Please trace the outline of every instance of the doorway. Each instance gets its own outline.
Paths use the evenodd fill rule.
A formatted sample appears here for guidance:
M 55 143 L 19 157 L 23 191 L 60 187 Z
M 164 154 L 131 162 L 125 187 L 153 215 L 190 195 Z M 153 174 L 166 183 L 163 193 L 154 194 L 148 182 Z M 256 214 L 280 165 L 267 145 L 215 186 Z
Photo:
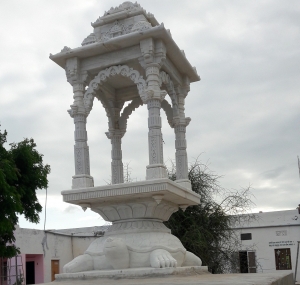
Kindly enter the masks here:
M 26 284 L 35 284 L 35 262 L 33 261 L 26 261 Z
M 239 255 L 240 273 L 256 273 L 256 261 L 255 252 L 253 251 L 241 251 L 240 250 Z
M 55 274 L 59 274 L 59 260 L 51 260 L 51 281 L 54 281 L 55 279 Z

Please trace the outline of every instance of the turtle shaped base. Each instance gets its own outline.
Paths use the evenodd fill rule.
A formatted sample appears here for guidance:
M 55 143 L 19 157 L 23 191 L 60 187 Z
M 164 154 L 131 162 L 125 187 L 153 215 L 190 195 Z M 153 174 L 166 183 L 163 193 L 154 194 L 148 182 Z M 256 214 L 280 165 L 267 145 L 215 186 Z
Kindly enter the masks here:
M 138 268 L 152 267 L 153 268 L 172 268 L 184 266 L 201 266 L 202 262 L 199 258 L 185 249 L 179 239 L 168 232 L 163 232 L 158 229 L 152 232 L 118 233 L 111 233 L 95 240 L 89 247 L 83 255 L 79 256 L 64 266 L 64 273 L 71 273 L 95 270 L 100 270 Z
M 104 236 L 95 240 L 83 255 L 79 256 L 64 266 L 64 273 L 71 273 L 95 270 L 113 270 L 133 268 L 172 268 L 184 266 L 202 266 L 200 258 L 191 253 L 186 251 L 179 239 L 171 234 L 169 229 L 162 223 L 180 208 L 184 209 L 191 205 L 197 205 L 200 201 L 200 196 L 179 184 L 168 179 L 156 179 L 122 184 L 118 184 L 63 191 L 64 201 L 73 204 L 80 205 L 84 210 L 88 207 L 102 216 L 104 220 L 112 222 L 112 226 L 107 230 Z

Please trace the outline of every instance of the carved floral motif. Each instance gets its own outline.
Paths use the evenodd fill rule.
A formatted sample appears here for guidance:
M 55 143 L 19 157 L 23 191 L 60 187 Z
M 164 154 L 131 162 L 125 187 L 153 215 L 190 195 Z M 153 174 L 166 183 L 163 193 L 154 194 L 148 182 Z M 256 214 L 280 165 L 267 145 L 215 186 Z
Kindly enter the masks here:
M 90 167 L 89 152 L 89 148 L 87 145 L 85 148 L 85 161 L 86 173 L 90 175 Z
M 135 23 L 132 28 L 131 31 L 132 32 L 140 32 L 150 29 L 152 27 L 150 23 L 146 21 L 140 21 L 136 23 Z
M 104 17 L 105 16 L 113 14 L 124 11 L 132 12 L 139 11 L 146 11 L 137 3 L 133 3 L 129 1 L 127 1 L 125 2 L 114 8 L 115 7 L 111 7 L 110 10 L 109 10 L 104 13 Z
M 87 37 L 85 38 L 81 44 L 82 46 L 90 44 L 97 42 L 97 39 L 95 34 L 93 33 L 92 33 Z
M 147 17 L 153 17 L 153 14 L 149 13 L 148 13 L 137 3 L 133 3 L 129 1 L 127 1 L 123 3 L 116 7 L 111 7 L 110 10 L 106 11 L 103 16 L 98 18 L 92 25 L 95 25 L 102 22 L 102 18 L 103 18 L 110 15 L 118 13 L 127 12 L 128 16 L 129 15 L 132 13 L 141 12 L 147 15 Z
M 157 146 L 156 142 L 157 138 L 155 137 L 151 137 L 150 140 L 150 148 L 151 160 L 151 164 L 154 164 L 158 163 L 157 158 Z
M 82 162 L 82 149 L 78 148 L 76 148 L 75 151 L 75 158 L 76 164 L 75 162 L 76 170 L 76 174 L 81 174 L 83 173 Z
M 184 171 L 183 167 L 184 169 L 183 160 L 182 162 L 183 158 L 183 157 L 179 155 L 176 153 L 177 154 L 176 157 L 176 178 L 177 180 L 181 179 L 185 179 L 186 178 L 183 172 L 184 172 Z
M 127 34 L 131 32 L 132 25 L 125 25 L 119 22 L 120 21 L 115 21 L 111 28 L 106 32 L 101 34 L 101 35 L 98 41 L 100 42 L 104 42 L 112 38 Z
M 92 34 L 85 39 L 82 43 L 83 46 L 96 42 L 104 42 L 112 38 L 134 32 L 140 32 L 152 28 L 151 23 L 146 20 L 137 22 L 138 23 L 127 25 L 120 23 L 117 19 L 112 25 L 108 31 L 101 34 L 98 39 Z M 104 13 L 104 16 L 98 18 L 92 25 L 94 27 L 100 26 L 107 23 L 107 19 L 110 15 L 117 14 L 121 14 L 125 12 L 127 16 L 140 14 L 144 14 L 148 19 L 154 17 L 152 13 L 147 13 L 138 3 L 134 3 L 127 1 L 116 7 L 113 7 L 108 11 Z

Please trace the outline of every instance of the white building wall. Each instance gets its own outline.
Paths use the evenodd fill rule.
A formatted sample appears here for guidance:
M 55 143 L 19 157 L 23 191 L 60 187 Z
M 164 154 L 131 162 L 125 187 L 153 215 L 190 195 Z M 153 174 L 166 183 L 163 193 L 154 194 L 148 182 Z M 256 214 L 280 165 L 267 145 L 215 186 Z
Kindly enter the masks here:
M 25 272 L 26 255 L 32 255 L 36 254 L 43 255 L 43 268 L 40 267 L 40 264 L 35 264 L 35 270 L 38 270 L 39 275 L 43 275 L 43 283 L 51 282 L 51 260 L 59 260 L 59 272 L 62 273 L 63 266 L 79 255 L 83 254 L 86 249 L 97 236 L 93 236 L 92 232 L 93 228 L 63 230 L 45 232 L 42 230 L 20 228 L 16 228 L 15 235 L 16 240 L 15 244 L 20 250 L 23 260 L 24 276 Z M 75 233 L 81 230 L 81 234 Z M 39 271 L 43 269 L 43 273 Z M 41 280 L 40 277 L 36 280 Z M 29 257 L 27 260 L 31 260 Z
M 295 273 L 296 259 L 298 241 L 300 241 L 300 215 L 297 210 L 290 210 L 286 211 L 281 211 L 261 213 L 255 214 L 255 219 L 241 226 L 237 226 L 236 230 L 239 236 L 242 233 L 252 233 L 252 240 L 241 240 L 242 245 L 240 250 L 254 250 L 256 254 L 257 268 L 257 272 L 276 272 L 275 249 L 280 249 L 289 248 L 291 253 L 291 261 L 292 269 L 284 271 Z M 300 280 L 300 260 L 298 260 L 297 279 Z

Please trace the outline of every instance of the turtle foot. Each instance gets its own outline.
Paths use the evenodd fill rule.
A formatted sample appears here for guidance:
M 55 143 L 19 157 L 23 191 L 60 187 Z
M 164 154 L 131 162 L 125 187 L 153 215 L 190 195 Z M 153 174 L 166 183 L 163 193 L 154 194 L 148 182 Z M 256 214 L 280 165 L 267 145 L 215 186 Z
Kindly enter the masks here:
M 151 267 L 156 268 L 175 267 L 177 266 L 177 262 L 172 256 L 169 252 L 163 249 L 155 249 L 150 255 L 150 261 Z
M 66 264 L 63 268 L 63 272 L 66 273 L 72 273 L 85 271 L 89 271 L 94 269 L 93 262 L 93 260 L 91 256 L 87 254 L 85 254 L 77 257 L 70 262 Z
M 187 251 L 185 256 L 185 260 L 183 264 L 182 263 L 182 267 L 191 266 L 201 266 L 202 264 L 202 262 L 200 258 L 194 254 L 188 251 Z

